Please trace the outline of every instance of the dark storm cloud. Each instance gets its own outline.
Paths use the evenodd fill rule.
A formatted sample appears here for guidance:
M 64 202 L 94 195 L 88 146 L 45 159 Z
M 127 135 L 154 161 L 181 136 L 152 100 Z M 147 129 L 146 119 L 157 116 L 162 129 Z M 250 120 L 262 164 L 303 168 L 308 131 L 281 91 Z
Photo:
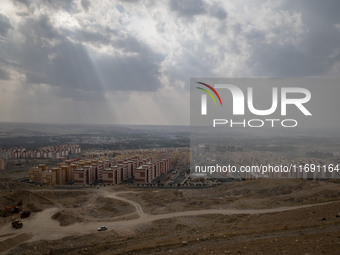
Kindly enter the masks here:
M 285 9 L 299 11 L 303 13 L 305 20 L 314 24 L 331 23 L 338 23 L 340 20 L 339 12 L 340 8 L 340 1 L 336 0 L 327 0 L 323 1 L 315 0 L 302 0 L 298 1 L 282 1 L 281 7 Z
M 261 43 L 254 45 L 252 57 L 247 63 L 254 68 L 255 74 L 257 76 L 271 76 L 275 77 L 296 76 L 306 76 L 310 75 L 317 74 L 321 71 L 318 63 L 314 62 L 309 62 L 306 55 L 298 49 L 292 46 L 283 46 L 275 44 L 269 45 L 265 43 Z
M 121 38 L 115 41 L 111 41 L 104 37 L 99 33 L 83 32 L 79 31 L 72 34 L 79 42 L 75 42 L 68 39 L 66 35 L 53 27 L 47 16 L 42 16 L 37 19 L 29 18 L 19 29 L 22 34 L 25 38 L 25 42 L 17 45 L 12 49 L 11 56 L 17 58 L 21 64 L 22 70 L 25 70 L 28 83 L 44 84 L 48 84 L 68 89 L 78 89 L 92 91 L 121 90 L 140 90 L 145 91 L 156 90 L 160 85 L 158 78 L 159 61 L 152 52 L 150 48 L 132 37 Z M 126 53 L 136 53 L 128 56 L 117 56 L 92 54 L 81 42 L 92 42 L 98 41 L 104 44 L 112 44 L 113 47 L 121 50 Z
M 161 85 L 158 79 L 159 73 L 159 64 L 163 57 L 160 55 L 154 52 L 146 45 L 139 41 L 135 38 L 127 35 L 126 37 L 118 39 L 112 42 L 113 47 L 120 50 L 127 55 L 113 57 L 107 56 L 102 56 L 96 61 L 97 65 L 97 69 L 100 77 L 105 77 L 104 84 L 105 86 L 113 89 L 128 90 L 142 90 L 147 91 L 156 90 Z
M 209 15 L 216 18 L 220 20 L 225 20 L 227 18 L 227 14 L 226 10 L 224 10 L 221 6 L 217 5 L 213 5 L 209 7 Z
M 133 0 L 119 1 L 67 0 L 1 0 L 0 33 L 0 102 L 6 106 L 0 108 L 0 118 L 5 121 L 61 121 L 84 122 L 80 115 L 93 122 L 93 115 L 100 122 L 122 123 L 127 120 L 132 123 L 188 123 L 189 77 L 200 77 L 299 76 L 338 74 L 340 66 L 340 22 L 339 18 L 340 0 L 263 1 L 259 0 L 247 1 L 193 0 L 143 1 Z M 112 114 L 119 117 L 113 119 Z
M 13 0 L 14 4 L 21 4 L 27 6 L 25 7 L 29 7 L 31 3 L 31 0 Z
M 209 5 L 203 1 L 201 0 L 188 0 L 184 1 L 178 0 L 170 0 L 169 5 L 171 10 L 173 11 L 180 16 L 185 18 L 190 19 L 197 15 L 208 15 L 216 18 L 220 20 L 223 20 L 227 18 L 227 13 L 219 4 Z
M 30 72 L 26 72 L 27 81 L 31 83 L 44 83 L 62 87 L 65 89 L 72 88 L 76 88 L 86 90 L 93 90 L 100 89 L 100 81 L 86 50 L 82 45 L 73 43 L 67 40 L 63 40 L 58 46 L 45 50 L 39 57 L 39 59 L 43 59 L 43 61 L 34 65 Z M 48 54 L 56 54 L 52 60 L 48 58 Z M 31 59 L 37 58 L 37 56 L 28 56 L 28 61 Z
M 81 4 L 83 8 L 84 8 L 87 12 L 91 4 L 89 0 L 81 0 Z
M 175 21 L 179 16 L 190 19 L 198 15 L 206 16 L 206 26 L 210 19 L 217 26 L 207 29 L 200 29 L 195 22 L 188 24 L 192 30 L 197 32 L 195 40 L 190 38 L 186 41 L 179 37 L 174 40 L 180 44 L 181 53 L 173 52 L 172 62 L 160 72 L 162 63 L 167 56 L 165 51 L 162 55 L 153 50 L 146 40 L 139 39 L 137 33 L 125 34 L 114 26 L 105 26 L 98 24 L 85 25 L 81 23 L 77 28 L 65 26 L 58 27 L 50 22 L 48 14 L 23 18 L 16 29 L 24 39 L 7 44 L 0 57 L 21 66 L 15 68 L 26 75 L 27 83 L 45 83 L 66 89 L 84 90 L 88 91 L 123 90 L 155 91 L 161 86 L 159 76 L 164 74 L 173 85 L 176 81 L 186 82 L 191 76 L 210 76 L 223 75 L 223 71 L 213 71 L 225 62 L 229 63 L 228 55 L 244 55 L 243 43 L 249 45 L 251 49 L 248 59 L 241 63 L 239 69 L 242 70 L 243 64 L 257 76 L 303 76 L 327 73 L 339 60 L 340 31 L 334 25 L 340 23 L 338 12 L 339 1 L 328 1 L 324 5 L 317 1 L 304 1 L 284 2 L 269 14 L 273 15 L 277 12 L 301 12 L 302 22 L 305 27 L 299 43 L 281 43 L 275 39 L 269 42 L 265 39 L 267 34 L 294 36 L 284 31 L 290 28 L 283 25 L 267 29 L 255 28 L 249 31 L 252 18 L 246 17 L 247 22 L 243 22 L 242 12 L 238 15 L 231 15 L 219 4 L 209 4 L 202 1 L 187 1 L 171 0 L 167 8 Z M 61 9 L 71 14 L 77 11 L 75 1 L 51 1 L 35 2 L 16 0 L 17 4 L 22 3 L 27 6 L 32 6 L 29 10 L 38 9 L 42 6 L 48 10 Z M 2 15 L 0 19 L 0 34 L 7 33 L 10 28 L 9 18 Z M 242 42 L 232 35 L 227 37 L 228 46 L 215 42 L 219 35 L 224 36 L 229 33 L 242 36 Z M 99 53 L 92 48 L 102 46 L 113 49 L 114 53 L 104 50 Z M 89 10 L 90 1 L 81 0 L 81 5 L 85 10 Z M 170 35 L 165 26 L 157 29 L 169 34 L 159 34 L 160 37 Z M 225 65 L 225 71 L 229 73 L 229 65 Z M 158 24 L 166 24 L 160 19 Z M 233 22 L 233 18 L 239 21 Z
M 127 35 L 123 37 L 122 36 L 118 39 L 112 42 L 115 47 L 120 49 L 127 53 L 136 53 L 146 58 L 147 56 L 154 58 L 161 57 L 158 55 L 150 49 L 147 45 L 142 43 L 134 37 Z M 158 59 L 161 60 L 161 58 Z
M 247 37 L 253 48 L 253 54 L 248 63 L 254 70 L 257 75 L 276 76 L 284 77 L 285 76 L 306 76 L 326 74 L 331 71 L 335 64 L 340 63 L 340 31 L 334 26 L 340 23 L 340 16 L 338 12 L 340 9 L 340 1 L 335 0 L 333 1 L 329 0 L 327 1 L 299 1 L 283 2 L 284 5 L 280 6 L 281 10 L 300 12 L 302 16 L 302 21 L 305 26 L 305 30 L 301 38 L 301 42 L 296 45 L 292 44 L 281 45 L 277 42 L 266 43 L 261 32 L 255 33 Z
M 0 13 L 0 36 L 5 36 L 7 34 L 8 30 L 12 28 L 9 18 L 4 15 Z
M 188 0 L 184 1 L 180 0 L 170 0 L 169 4 L 171 10 L 176 12 L 180 16 L 188 18 L 192 18 L 193 16 L 198 15 L 204 14 L 207 12 L 206 8 L 206 4 L 201 0 Z

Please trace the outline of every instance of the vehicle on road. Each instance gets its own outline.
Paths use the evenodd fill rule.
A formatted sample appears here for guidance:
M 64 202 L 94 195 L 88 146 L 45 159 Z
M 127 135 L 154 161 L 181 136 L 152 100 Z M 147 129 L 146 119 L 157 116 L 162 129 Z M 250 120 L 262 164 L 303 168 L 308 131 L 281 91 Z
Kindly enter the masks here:
M 98 228 L 97 231 L 103 231 L 107 230 L 107 227 L 106 226 L 102 226 Z
M 18 229 L 22 228 L 23 225 L 21 220 L 17 219 L 13 221 L 12 222 L 11 224 L 13 228 Z

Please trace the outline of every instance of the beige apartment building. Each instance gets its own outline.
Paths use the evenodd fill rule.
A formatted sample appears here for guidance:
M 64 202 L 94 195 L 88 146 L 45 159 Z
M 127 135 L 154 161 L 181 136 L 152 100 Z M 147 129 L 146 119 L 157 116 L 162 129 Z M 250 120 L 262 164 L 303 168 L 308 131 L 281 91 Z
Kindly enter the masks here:
M 90 185 L 99 182 L 106 184 L 119 184 L 129 180 L 139 184 L 144 184 L 151 183 L 151 181 L 163 173 L 165 173 L 171 169 L 171 154 L 167 153 L 168 157 L 164 152 L 144 151 L 141 153 L 133 155 L 130 153 L 124 153 L 114 158 L 103 157 L 86 159 L 82 160 L 77 159 L 73 160 L 68 160 L 53 167 L 48 167 L 47 165 L 41 164 L 35 167 L 29 168 L 29 181 L 46 185 L 61 185 L 71 183 L 78 185 Z

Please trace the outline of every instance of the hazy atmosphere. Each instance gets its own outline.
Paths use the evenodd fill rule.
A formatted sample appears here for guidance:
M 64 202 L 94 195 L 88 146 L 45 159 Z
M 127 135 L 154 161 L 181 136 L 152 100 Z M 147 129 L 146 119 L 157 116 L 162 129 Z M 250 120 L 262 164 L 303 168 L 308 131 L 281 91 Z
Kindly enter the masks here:
M 186 1 L 175 0 L 171 1 L 55 1 L 3 0 L 0 9 L 0 120 L 6 122 L 35 122 L 60 123 L 189 125 L 189 77 L 286 77 L 338 75 L 340 70 L 340 2 L 336 0 L 318 1 Z

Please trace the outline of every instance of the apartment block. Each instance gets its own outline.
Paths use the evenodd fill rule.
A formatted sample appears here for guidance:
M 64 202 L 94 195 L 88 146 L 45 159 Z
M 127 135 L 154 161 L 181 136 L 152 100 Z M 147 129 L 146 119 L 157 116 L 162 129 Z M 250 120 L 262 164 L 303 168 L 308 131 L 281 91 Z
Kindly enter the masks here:
M 119 184 L 120 182 L 120 171 L 118 171 L 118 167 L 116 166 L 111 167 L 113 168 L 105 168 L 103 171 L 103 183 L 106 184 Z
M 49 185 L 56 185 L 56 173 L 51 171 L 44 171 L 41 173 L 42 179 L 42 184 Z
M 74 184 L 83 185 L 85 185 L 89 183 L 89 174 L 88 169 L 85 169 L 81 167 L 74 170 Z
M 134 175 L 134 183 L 140 184 L 149 183 L 149 176 L 148 167 L 141 165 L 135 170 Z
M 25 148 L 19 147 L 21 148 L 12 148 L 7 151 L 8 153 L 8 158 L 13 159 L 21 159 L 40 158 L 61 159 L 65 158 L 70 154 L 77 154 L 81 153 L 81 149 L 79 145 L 75 144 L 62 144 L 64 145 L 42 147 L 38 150 L 28 150 Z
M 29 181 L 39 183 L 43 182 L 42 181 L 42 173 L 43 171 L 47 171 L 47 165 L 43 164 L 39 164 L 38 166 L 29 168 Z
M 61 185 L 72 182 L 76 185 L 90 185 L 99 181 L 101 181 L 105 184 L 119 184 L 129 180 L 134 180 L 135 183 L 151 183 L 151 181 L 163 173 L 165 173 L 170 170 L 170 157 L 160 159 L 163 154 L 158 155 L 156 152 L 149 152 L 139 155 L 129 155 L 129 157 L 125 157 L 121 154 L 118 158 L 111 159 L 107 157 L 95 158 L 90 158 L 83 160 L 67 160 L 49 169 L 46 165 L 41 164 L 36 167 L 29 169 L 29 175 L 30 181 L 41 183 L 48 185 Z
M 170 159 L 164 159 L 157 161 L 151 161 L 151 157 L 147 160 L 140 161 L 143 163 L 138 165 L 140 166 L 136 168 L 134 172 L 134 182 L 138 184 L 149 183 L 154 179 L 160 175 L 160 174 L 165 173 L 170 170 Z

